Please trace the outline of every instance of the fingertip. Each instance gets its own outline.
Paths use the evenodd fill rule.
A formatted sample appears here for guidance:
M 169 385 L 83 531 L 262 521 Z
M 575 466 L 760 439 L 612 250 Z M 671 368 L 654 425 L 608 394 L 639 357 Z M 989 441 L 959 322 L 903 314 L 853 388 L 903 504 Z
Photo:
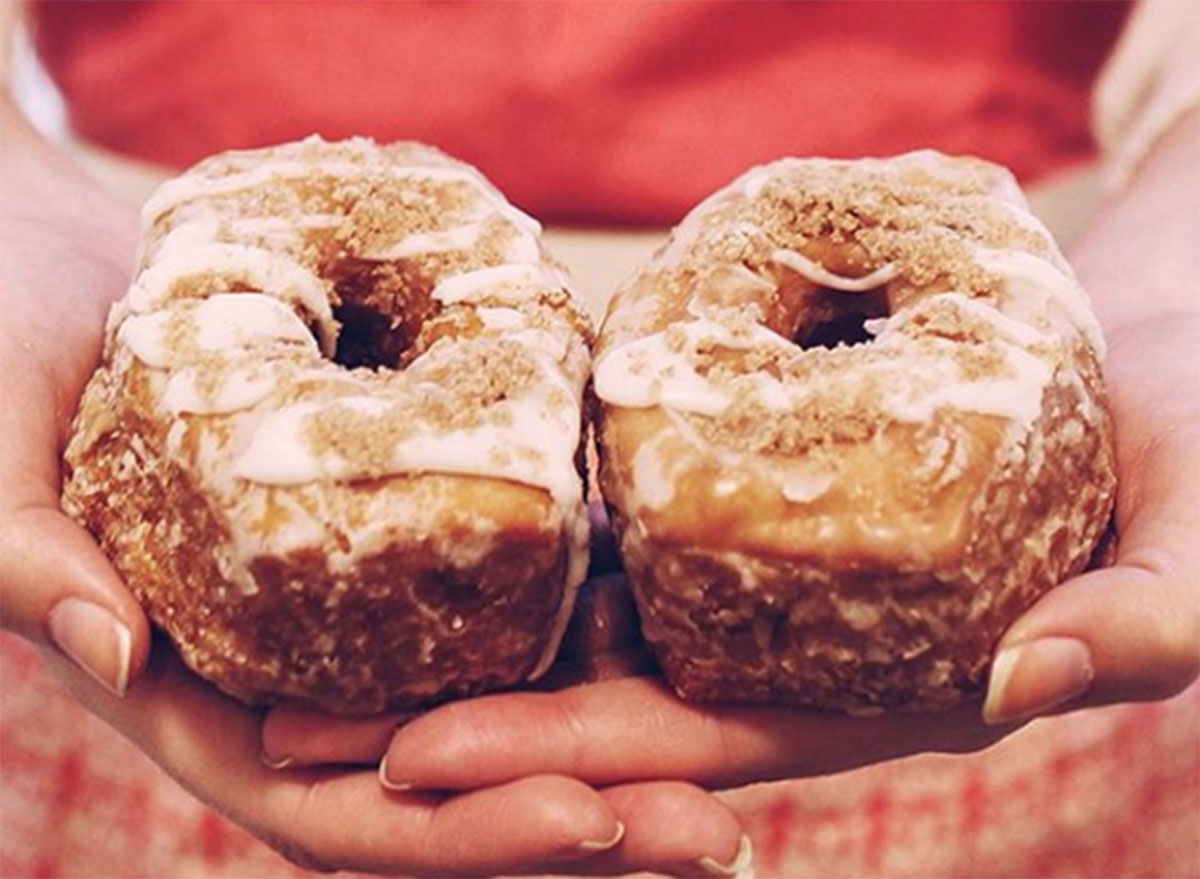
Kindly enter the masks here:
M 572 861 L 587 858 L 621 847 L 629 829 L 606 798 L 591 787 L 573 778 L 555 775 L 542 775 L 520 780 L 505 786 L 526 799 L 534 798 L 537 814 L 528 815 L 533 826 L 541 826 L 547 840 L 558 839 L 554 861 Z
M 286 754 L 279 756 L 272 755 L 269 751 L 264 748 L 260 753 L 260 762 L 266 767 L 274 771 L 280 771 L 298 766 L 297 765 L 295 758 Z
M 14 513 L 4 532 L 4 544 L 10 551 L 0 553 L 0 577 L 4 624 L 36 643 L 52 646 L 111 694 L 122 698 L 145 671 L 150 655 L 151 627 L 143 609 L 89 533 L 55 507 L 30 505 Z
M 1027 705 L 1035 705 L 1036 697 L 1046 703 L 1035 707 L 1035 714 L 1065 705 L 1092 705 L 1165 698 L 1184 690 L 1200 672 L 1200 610 L 1189 587 L 1181 589 L 1171 573 L 1125 562 L 1119 566 L 1088 572 L 1049 591 L 1006 631 L 997 648 L 984 715 L 989 722 L 1005 722 L 1013 717 L 1000 707 L 1009 701 L 1002 691 L 1028 695 Z
M 982 711 L 983 720 L 990 725 L 1006 724 L 1033 717 L 1062 705 L 1086 693 L 1096 676 L 1090 649 L 1081 639 L 1061 637 L 1043 637 L 1031 641 L 1002 648 L 994 657 L 986 697 Z
M 559 775 L 534 775 L 510 783 L 457 795 L 442 805 L 425 832 L 426 852 L 436 864 L 463 858 L 463 828 L 473 828 L 470 858 L 488 857 L 493 862 L 488 870 L 495 872 L 497 866 L 528 872 L 536 865 L 549 866 L 551 873 L 558 873 L 553 866 L 583 864 L 621 849 L 629 829 L 604 796 L 589 786 L 573 778 Z
M 605 838 L 597 839 L 585 838 L 575 845 L 575 851 L 582 856 L 589 856 L 615 848 L 624 838 L 626 830 L 624 823 L 617 819 L 613 832 Z
M 529 747 L 529 738 L 537 738 L 537 711 L 531 711 L 538 694 L 515 693 L 492 696 L 484 696 L 443 705 L 417 717 L 393 731 L 386 748 L 386 779 L 407 789 L 464 790 L 507 783 L 538 772 L 558 772 L 561 768 L 537 759 Z M 510 733 L 515 720 L 526 733 L 518 740 Z
M 694 785 L 683 782 L 656 781 L 626 784 L 607 788 L 601 792 L 627 830 L 618 847 L 587 861 L 589 871 L 608 872 L 643 870 L 682 876 L 748 876 L 752 860 L 752 846 L 735 814 L 714 795 Z
M 718 877 L 736 877 L 736 879 L 750 879 L 753 875 L 753 847 L 750 837 L 743 833 L 739 839 L 737 848 L 732 858 L 725 860 L 720 860 L 710 855 L 703 856 L 698 860 L 698 865 L 706 875 Z
M 154 631 L 152 623 L 136 599 L 121 582 L 120 592 L 116 594 L 114 614 L 119 624 L 129 636 L 127 646 L 122 648 L 124 675 L 122 693 L 128 693 L 144 676 L 149 665 L 153 646 Z
M 129 688 L 145 668 L 148 636 L 144 636 L 141 643 L 135 643 L 134 628 L 103 604 L 73 596 L 68 596 L 59 600 L 51 609 L 46 620 L 48 639 L 55 648 L 114 696 L 124 698 Z
M 414 789 L 414 784 L 399 778 L 393 776 L 389 768 L 388 754 L 386 752 L 378 765 L 378 776 L 381 786 L 387 790 L 395 792 L 406 792 Z

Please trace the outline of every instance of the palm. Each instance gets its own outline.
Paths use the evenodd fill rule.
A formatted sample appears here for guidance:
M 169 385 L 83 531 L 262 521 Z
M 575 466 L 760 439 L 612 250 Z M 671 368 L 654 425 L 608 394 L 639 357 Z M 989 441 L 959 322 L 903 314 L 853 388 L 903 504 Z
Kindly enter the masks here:
M 799 711 L 737 706 L 700 706 L 684 703 L 656 678 L 610 679 L 549 693 L 513 693 L 445 706 L 410 723 L 396 734 L 388 752 L 389 765 L 403 766 L 405 780 L 421 788 L 464 789 L 503 782 L 534 772 L 569 772 L 594 785 L 636 779 L 684 778 L 707 786 L 727 786 L 751 781 L 827 773 L 922 751 L 965 751 L 985 747 L 1020 725 L 987 726 L 976 702 L 934 718 L 897 716 L 863 719 Z M 1115 426 L 1121 491 L 1116 517 L 1118 549 L 1114 566 L 1086 573 L 1050 593 L 1013 626 L 1005 640 L 1038 636 L 1077 637 L 1091 644 L 1097 677 L 1088 695 L 1063 707 L 1074 708 L 1117 701 L 1160 698 L 1182 690 L 1196 675 L 1197 589 L 1199 583 L 1193 529 L 1200 516 L 1194 486 L 1200 483 L 1200 410 L 1194 393 L 1181 393 L 1162 376 L 1176 376 L 1188 390 L 1197 387 L 1197 322 L 1172 316 L 1114 333 L 1107 371 Z M 302 740 L 321 724 L 316 718 L 281 713 L 267 721 L 267 742 L 311 760 L 329 759 L 338 748 L 317 736 L 308 747 Z M 370 744 L 351 757 L 371 758 Z M 524 746 L 531 739 L 541 743 L 536 753 Z
M 107 307 L 125 290 L 134 252 L 136 216 L 127 206 L 98 195 L 82 214 L 63 207 L 60 216 L 34 221 L 5 213 L 5 322 L 0 339 L 0 369 L 17 380 L 7 389 L 0 430 L 3 441 L 3 601 L 6 623 L 37 642 L 45 639 L 44 621 L 64 592 L 116 610 L 132 633 L 132 688 L 120 699 L 54 650 L 46 650 L 47 661 L 73 695 L 134 742 L 183 785 L 294 860 L 309 866 L 445 875 L 545 870 L 548 865 L 574 863 L 580 869 L 621 872 L 643 867 L 694 872 L 697 860 L 709 856 L 725 862 L 737 848 L 740 829 L 730 810 L 697 789 L 677 783 L 595 789 L 563 774 L 541 773 L 461 795 L 387 792 L 374 769 L 326 767 L 279 772 L 262 763 L 261 713 L 242 706 L 191 675 L 161 641 L 152 651 L 148 621 L 92 538 L 59 510 L 61 455 L 75 407 L 99 358 Z M 611 849 L 619 822 L 629 827 L 620 846 Z M 695 823 L 681 827 L 675 817 L 682 810 L 695 817 Z M 377 757 L 386 744 L 390 726 L 372 745 Z M 345 833 L 342 817 L 355 815 L 355 833 Z
M 129 208 L 100 199 L 77 234 L 66 235 L 60 230 L 72 228 L 69 206 L 60 205 L 63 217 L 37 223 L 12 211 L 4 214 L 5 282 L 3 293 L 6 320 L 0 342 L 0 369 L 10 378 L 0 423 L 0 471 L 4 482 L 5 542 L 13 551 L 4 553 L 4 609 L 15 623 L 45 618 L 42 614 L 29 612 L 44 596 L 37 590 L 16 588 L 16 583 L 68 576 L 98 591 L 111 585 L 116 576 L 85 533 L 59 512 L 60 454 L 75 406 L 99 355 L 104 317 L 110 302 L 123 291 L 133 254 L 135 216 Z M 141 614 L 132 603 L 126 609 L 137 618 Z

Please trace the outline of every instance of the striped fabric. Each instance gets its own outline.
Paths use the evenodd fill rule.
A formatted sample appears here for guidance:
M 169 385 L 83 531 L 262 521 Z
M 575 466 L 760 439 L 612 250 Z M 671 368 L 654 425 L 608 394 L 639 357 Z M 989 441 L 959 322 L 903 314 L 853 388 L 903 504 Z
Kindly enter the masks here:
M 1200 877 L 1200 684 L 1169 702 L 1096 710 L 1034 724 L 986 752 L 967 756 L 923 756 L 821 779 L 755 786 L 728 794 L 754 839 L 758 877 Z M 0 875 L 7 877 L 296 877 L 310 876 L 190 797 L 133 746 L 77 705 L 46 672 L 37 653 L 15 637 L 0 637 Z

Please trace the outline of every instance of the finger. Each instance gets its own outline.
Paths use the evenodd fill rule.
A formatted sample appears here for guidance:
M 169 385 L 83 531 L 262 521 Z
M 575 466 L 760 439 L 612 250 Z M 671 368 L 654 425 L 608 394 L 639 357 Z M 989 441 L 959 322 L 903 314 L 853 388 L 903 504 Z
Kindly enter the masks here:
M 1089 706 L 1167 698 L 1184 690 L 1200 673 L 1200 618 L 1195 597 L 1172 568 L 1131 562 L 1107 569 L 1094 571 L 1069 581 L 1042 597 L 1002 638 L 993 661 L 982 716 L 989 723 L 1008 723 Z
M 568 657 L 589 656 L 630 649 L 642 645 L 639 619 L 627 578 L 620 574 L 591 577 L 580 588 L 575 611 L 560 648 L 560 656 Z
M 1056 710 L 1121 701 L 1165 698 L 1184 689 L 1200 672 L 1200 548 L 1194 531 L 1200 519 L 1200 461 L 1195 450 L 1200 447 L 1200 419 L 1180 410 L 1169 422 L 1147 433 L 1144 418 L 1118 432 L 1118 457 L 1122 480 L 1118 510 L 1119 537 L 1116 567 L 1090 572 L 1049 592 L 1003 635 L 994 663 L 983 715 L 989 722 L 1008 721 Z M 1119 387 L 1118 401 L 1141 386 L 1131 379 Z
M 145 665 L 149 653 L 150 629 L 146 616 L 89 534 L 57 510 L 31 505 L 10 513 L 0 536 L 0 601 L 5 625 L 37 643 L 54 647 L 113 693 L 123 695 Z
M 602 796 L 581 782 L 559 776 L 538 776 L 459 796 L 391 792 L 381 786 L 375 769 L 364 770 L 309 769 L 279 772 L 263 766 L 259 759 L 259 716 L 188 673 L 171 653 L 158 652 L 141 686 L 119 701 L 56 654 L 47 654 L 51 665 L 79 699 L 127 735 L 199 799 L 215 804 L 234 820 L 299 864 L 312 868 L 446 876 L 518 872 L 587 857 L 618 841 L 622 831 L 614 810 Z
M 1124 566 L 1087 574 L 1047 594 L 1002 640 L 994 661 L 983 716 L 990 723 L 1003 723 L 1065 709 L 1118 702 L 1166 698 L 1183 690 L 1197 675 L 1199 626 L 1193 604 L 1171 587 L 1167 577 L 1154 571 Z
M 624 873 L 639 869 L 681 876 L 734 876 L 747 869 L 751 856 L 750 843 L 734 813 L 716 797 L 691 784 L 670 781 L 629 784 L 607 788 L 601 792 L 627 830 L 620 844 L 575 865 L 573 869 L 579 872 L 605 874 Z
M 277 816 L 286 816 L 288 837 L 301 851 L 300 860 L 320 865 L 384 873 L 399 872 L 439 876 L 477 876 L 546 870 L 547 866 L 584 859 L 619 842 L 624 830 L 609 802 L 583 783 L 563 776 L 534 776 L 496 787 L 454 796 L 387 792 L 377 784 L 374 773 L 309 770 L 299 773 L 283 773 L 268 791 L 264 806 Z
M 576 610 L 556 662 L 549 672 L 535 684 L 540 689 L 556 689 L 575 684 L 654 672 L 654 661 L 641 644 L 636 611 L 624 576 L 608 576 L 590 579 L 582 586 Z M 372 718 L 340 718 L 309 710 L 281 707 L 268 711 L 263 724 L 263 760 L 269 767 L 282 768 L 333 763 L 377 764 L 385 752 L 392 733 L 419 712 L 395 712 Z
M 59 511 L 60 452 L 64 435 L 83 386 L 95 363 L 107 299 L 104 292 L 122 288 L 110 267 L 96 265 L 86 276 L 87 296 L 74 287 L 43 302 L 37 297 L 17 297 L 0 345 L 0 362 L 6 375 L 21 375 L 0 409 L 0 482 L 4 485 L 0 547 L 0 624 L 42 645 L 53 645 L 115 694 L 122 694 L 143 668 L 149 648 L 149 626 L 138 604 L 88 534 Z
M 338 717 L 310 710 L 282 707 L 267 712 L 262 725 L 262 760 L 268 767 L 278 769 L 325 764 L 340 764 L 379 765 L 394 731 L 415 716 L 417 712 L 393 712 L 374 717 L 356 718 Z
M 584 685 L 553 693 L 512 693 L 485 697 L 441 707 L 399 729 L 389 745 L 385 770 L 390 782 L 432 789 L 465 789 L 498 783 L 535 772 L 567 772 L 591 784 L 604 785 L 634 780 L 683 779 L 715 787 L 782 777 L 829 773 L 910 753 L 931 750 L 962 751 L 977 749 L 1002 737 L 1011 729 L 982 725 L 976 703 L 933 717 L 895 715 L 872 718 L 854 718 L 836 714 L 786 709 L 684 703 L 656 679 L 635 678 Z

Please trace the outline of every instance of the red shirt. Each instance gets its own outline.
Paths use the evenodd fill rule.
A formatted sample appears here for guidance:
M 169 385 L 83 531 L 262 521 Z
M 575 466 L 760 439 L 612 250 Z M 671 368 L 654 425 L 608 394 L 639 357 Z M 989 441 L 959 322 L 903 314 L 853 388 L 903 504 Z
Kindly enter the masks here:
M 518 204 L 543 219 L 673 223 L 696 201 L 752 164 L 784 155 L 881 155 L 924 146 L 992 158 L 1030 180 L 1091 154 L 1086 112 L 1089 87 L 1127 12 L 1126 4 L 1077 2 L 913 3 L 461 3 L 45 2 L 34 4 L 35 42 L 67 101 L 73 124 L 84 137 L 129 155 L 178 166 L 223 149 L 268 144 L 319 132 L 329 139 L 355 134 L 430 142 L 479 166 Z

